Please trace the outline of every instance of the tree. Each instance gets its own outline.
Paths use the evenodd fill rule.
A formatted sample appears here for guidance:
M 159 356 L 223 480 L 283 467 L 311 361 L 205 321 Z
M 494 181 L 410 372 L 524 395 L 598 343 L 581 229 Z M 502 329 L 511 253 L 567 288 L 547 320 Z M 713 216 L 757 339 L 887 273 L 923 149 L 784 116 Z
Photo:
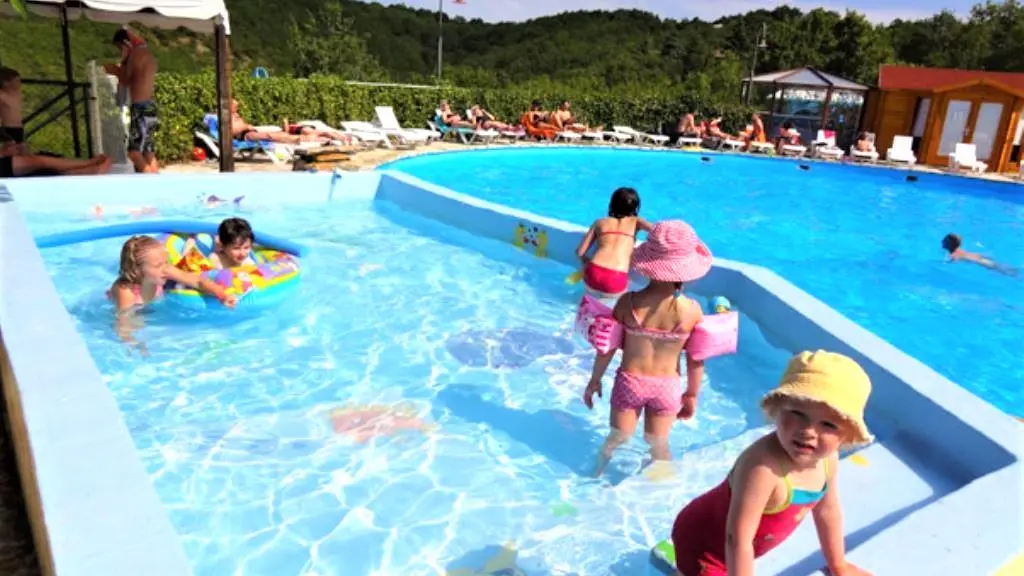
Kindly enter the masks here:
M 290 29 L 290 44 L 292 51 L 294 73 L 300 77 L 308 77 L 315 74 L 328 74 L 339 75 L 347 79 L 378 81 L 387 79 L 387 75 L 377 60 L 367 50 L 366 38 L 355 31 L 352 19 L 345 16 L 338 0 L 323 3 L 317 10 L 308 13 L 302 22 L 296 22 L 293 17 Z

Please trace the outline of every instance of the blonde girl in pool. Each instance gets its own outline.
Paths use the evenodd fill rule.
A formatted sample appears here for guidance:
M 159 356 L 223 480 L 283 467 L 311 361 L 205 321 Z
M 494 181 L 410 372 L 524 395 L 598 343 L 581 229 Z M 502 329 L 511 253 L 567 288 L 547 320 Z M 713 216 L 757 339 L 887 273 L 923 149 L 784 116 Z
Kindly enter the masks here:
M 622 362 L 616 374 L 611 397 L 610 433 L 598 457 L 595 475 L 601 474 L 615 450 L 633 435 L 642 413 L 644 417 L 644 438 L 649 443 L 652 459 L 669 460 L 668 436 L 676 418 L 687 419 L 693 416 L 704 371 L 704 363 L 687 356 L 687 384 L 685 392 L 681 388 L 681 355 L 688 343 L 692 330 L 703 318 L 700 305 L 679 293 L 684 283 L 703 277 L 712 267 L 712 255 L 690 226 L 681 221 L 666 221 L 654 226 L 647 241 L 632 252 L 632 269 L 651 280 L 645 288 L 637 292 L 628 292 L 618 299 L 613 311 L 614 318 L 623 327 Z M 591 379 L 582 398 L 586 406 L 592 409 L 594 395 L 602 396 L 602 378 L 617 350 L 595 357 Z
M 171 266 L 166 248 L 153 237 L 138 235 L 127 240 L 121 249 L 119 275 L 110 288 L 108 295 L 115 304 L 117 321 L 116 328 L 119 336 L 127 342 L 133 343 L 132 323 L 128 321 L 134 311 L 145 305 L 162 298 L 164 284 L 169 281 L 180 283 L 214 296 L 227 307 L 233 308 L 236 302 L 235 298 L 225 292 L 224 288 L 198 274 L 189 273 Z
M 862 418 L 872 388 L 869 378 L 857 363 L 841 354 L 820 351 L 800 353 L 791 359 L 778 386 L 763 398 L 760 405 L 777 428 L 754 443 L 741 454 L 723 483 L 690 502 L 678 515 L 672 530 L 672 549 L 678 576 L 753 576 L 755 558 L 762 556 L 789 537 L 809 511 L 812 515 L 830 575 L 835 576 L 868 576 L 867 572 L 846 561 L 841 511 L 836 480 L 839 468 L 838 449 L 870 443 L 873 439 Z

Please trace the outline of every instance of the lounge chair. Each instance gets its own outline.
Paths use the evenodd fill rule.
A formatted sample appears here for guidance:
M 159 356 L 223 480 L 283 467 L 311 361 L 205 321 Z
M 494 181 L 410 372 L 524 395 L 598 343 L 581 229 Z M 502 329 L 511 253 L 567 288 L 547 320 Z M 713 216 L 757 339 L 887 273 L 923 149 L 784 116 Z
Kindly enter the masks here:
M 438 138 L 433 131 L 424 129 L 402 128 L 391 106 L 375 106 L 376 122 L 386 134 L 395 134 L 402 141 L 413 144 L 420 143 L 427 143 L 431 140 Z
M 640 132 L 629 126 L 618 125 L 614 125 L 612 130 L 616 133 L 630 135 L 637 143 L 649 143 L 653 145 L 663 145 L 668 142 L 669 137 L 665 135 Z
M 443 123 L 440 110 L 436 110 L 434 119 L 428 122 L 429 127 L 440 135 L 440 139 L 451 138 L 456 138 L 464 144 L 468 144 L 480 143 L 487 144 L 492 142 L 501 135 L 498 131 L 492 130 L 483 130 L 467 127 L 452 127 Z
M 953 154 L 948 155 L 950 169 L 956 171 L 962 168 L 966 168 L 972 172 L 976 172 L 981 173 L 987 171 L 987 164 L 978 160 L 976 156 L 976 145 L 972 143 L 956 143 Z
M 276 164 L 282 164 L 291 158 L 291 151 L 285 146 L 266 141 L 255 141 L 232 139 L 233 153 L 245 160 L 252 160 L 257 153 L 265 155 Z M 214 157 L 219 157 L 221 153 L 219 145 L 219 120 L 216 114 L 206 114 L 203 118 L 203 123 L 206 128 L 206 132 L 198 131 L 193 132 L 207 147 Z
M 382 145 L 388 148 L 394 148 L 388 135 L 381 129 L 368 122 L 360 121 L 344 121 L 340 123 L 343 130 L 359 140 L 369 144 L 373 144 L 378 146 Z
M 916 164 L 917 159 L 912 150 L 913 138 L 910 136 L 895 136 L 891 147 L 887 150 L 886 161 L 897 163 L 904 163 L 910 166 Z
M 499 136 L 500 138 L 514 142 L 516 142 L 526 137 L 526 131 L 521 126 L 503 130 L 498 130 Z M 466 109 L 466 118 L 472 118 L 472 109 Z
M 850 156 L 853 161 L 861 161 L 865 160 L 873 162 L 878 160 L 879 155 L 875 147 L 875 137 L 874 133 L 867 133 L 867 138 L 870 144 L 870 150 L 866 151 L 858 150 L 855 143 L 850 146 Z
M 560 131 L 554 125 L 544 122 L 533 124 L 530 120 L 531 113 L 524 113 L 520 119 L 520 123 L 524 128 L 528 136 L 532 138 L 548 140 L 553 142 L 557 138 Z
M 701 137 L 687 136 L 680 136 L 677 140 L 677 146 L 681 148 L 688 147 L 700 147 L 703 141 Z
M 834 132 L 822 130 L 819 130 L 816 138 L 812 144 L 815 155 L 822 158 L 836 160 L 841 159 L 844 154 L 843 150 L 836 146 L 835 137 Z
M 749 144 L 751 152 L 755 153 L 759 153 L 770 154 L 774 153 L 775 145 L 768 142 L 758 141 L 750 141 Z

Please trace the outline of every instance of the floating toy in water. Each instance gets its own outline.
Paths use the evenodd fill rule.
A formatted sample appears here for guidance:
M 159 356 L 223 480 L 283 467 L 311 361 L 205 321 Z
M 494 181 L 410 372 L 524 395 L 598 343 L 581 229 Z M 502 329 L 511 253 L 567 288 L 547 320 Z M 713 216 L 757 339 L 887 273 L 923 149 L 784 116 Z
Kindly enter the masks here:
M 565 281 L 568 284 L 572 285 L 577 284 L 582 281 L 583 277 L 583 270 L 577 270 L 568 276 Z
M 333 409 L 330 413 L 330 418 L 335 433 L 347 435 L 357 443 L 362 444 L 374 438 L 391 436 L 404 431 L 414 431 L 426 434 L 437 430 L 437 425 L 423 421 L 412 407 L 407 405 L 351 405 Z
M 208 259 L 214 250 L 214 241 L 210 234 L 187 235 L 176 233 L 165 233 L 155 236 L 167 249 L 170 264 L 185 271 L 200 274 L 221 286 L 238 300 L 235 308 L 264 308 L 276 305 L 290 296 L 298 285 L 300 272 L 297 260 L 289 254 L 259 246 L 255 247 L 252 252 L 253 264 L 227 269 L 216 269 Z M 167 301 L 181 307 L 200 310 L 222 306 L 214 297 L 203 294 L 194 289 L 172 283 L 165 291 Z
M 575 348 L 569 339 L 530 329 L 503 329 L 501 330 L 471 330 L 449 337 L 446 342 L 446 350 L 462 364 L 474 367 L 506 368 L 517 369 L 527 366 L 540 357 L 571 354 Z
M 717 296 L 712 299 L 711 304 L 712 309 L 715 314 L 722 314 L 728 312 L 732 310 L 732 306 L 730 301 L 726 297 L 722 296 Z
M 653 556 L 660 562 L 666 563 L 674 572 L 676 567 L 674 545 L 669 538 L 658 543 L 652 550 Z
M 159 214 L 157 208 L 148 206 L 136 207 L 119 207 L 113 206 L 109 207 L 105 207 L 101 205 L 95 205 L 93 211 L 93 213 L 97 219 L 101 219 L 106 215 L 124 215 L 137 218 Z
M 516 564 L 518 552 L 513 542 L 508 542 L 492 557 L 485 562 L 482 568 L 458 568 L 446 570 L 445 576 L 526 576 L 526 572 Z
M 561 500 L 551 505 L 551 509 L 552 513 L 555 517 L 574 516 L 578 515 L 578 509 L 570 503 L 564 500 Z
M 208 208 L 218 207 L 228 203 L 229 200 L 214 195 L 210 195 L 201 202 Z M 239 207 L 241 202 L 245 196 L 239 196 L 230 201 L 236 208 Z

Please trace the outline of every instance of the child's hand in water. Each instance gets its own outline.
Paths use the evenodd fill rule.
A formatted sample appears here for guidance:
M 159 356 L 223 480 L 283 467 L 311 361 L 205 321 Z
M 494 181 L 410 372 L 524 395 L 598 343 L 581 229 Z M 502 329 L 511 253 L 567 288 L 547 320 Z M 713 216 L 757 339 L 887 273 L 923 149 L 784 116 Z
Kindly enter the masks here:
M 583 395 L 583 400 L 588 409 L 593 409 L 593 395 L 596 393 L 599 398 L 603 398 L 603 393 L 601 380 L 599 379 L 594 380 L 592 379 L 588 385 Z
M 237 301 L 236 297 L 225 292 L 222 292 L 219 297 L 219 301 L 225 306 L 229 308 L 235 308 Z
M 689 394 L 683 394 L 681 400 L 682 401 L 681 408 L 677 415 L 677 419 L 687 420 L 693 417 L 696 411 L 697 399 L 695 395 Z

